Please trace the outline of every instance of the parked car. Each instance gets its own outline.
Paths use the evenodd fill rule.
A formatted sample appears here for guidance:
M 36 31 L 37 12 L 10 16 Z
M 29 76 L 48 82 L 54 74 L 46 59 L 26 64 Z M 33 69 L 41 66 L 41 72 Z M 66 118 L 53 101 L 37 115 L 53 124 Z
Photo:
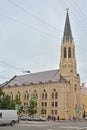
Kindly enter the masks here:
M 19 120 L 26 121 L 32 121 L 33 120 L 32 117 L 26 116 L 23 116 L 19 117 Z
M 87 115 L 85 115 L 85 120 L 87 120 Z
M 32 119 L 35 121 L 46 121 L 47 119 L 45 117 L 39 116 L 37 116 Z

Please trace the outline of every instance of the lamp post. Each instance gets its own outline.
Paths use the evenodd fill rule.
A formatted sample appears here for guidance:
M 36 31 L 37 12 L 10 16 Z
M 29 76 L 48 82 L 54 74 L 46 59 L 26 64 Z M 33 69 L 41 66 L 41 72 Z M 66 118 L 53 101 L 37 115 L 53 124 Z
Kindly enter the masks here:
M 31 73 L 28 69 L 27 71 L 23 71 L 23 73 Z

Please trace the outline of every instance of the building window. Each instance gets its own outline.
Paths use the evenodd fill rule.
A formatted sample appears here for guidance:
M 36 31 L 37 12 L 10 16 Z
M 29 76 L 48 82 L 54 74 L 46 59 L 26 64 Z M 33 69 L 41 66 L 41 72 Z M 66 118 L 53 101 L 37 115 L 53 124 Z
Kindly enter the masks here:
M 54 107 L 54 102 L 52 102 L 52 107 Z
M 55 107 L 59 106 L 58 105 L 57 101 L 56 103 L 55 101 Z
M 54 110 L 52 110 L 51 112 L 52 116 L 54 114 Z
M 13 95 L 12 93 L 11 98 L 13 101 Z
M 68 51 L 68 58 L 71 58 L 71 48 L 69 46 Z
M 55 115 L 57 115 L 57 110 L 55 110 Z
M 46 110 L 44 110 L 44 114 L 46 114 Z
M 18 92 L 18 97 L 20 100 L 21 96 L 21 95 L 19 91 Z
M 42 108 L 44 106 L 44 102 L 42 102 Z
M 42 107 L 47 107 L 47 102 L 42 102 Z
M 52 107 L 55 107 L 53 106 L 57 107 L 58 106 L 58 102 L 52 102 Z
M 58 95 L 57 91 L 56 93 L 55 91 L 55 99 L 57 99 Z
M 45 102 L 45 108 L 47 106 L 47 102 Z
M 47 93 L 45 93 L 45 99 L 47 99 Z
M 27 94 L 27 100 L 29 100 L 29 94 Z
M 54 91 L 52 94 L 52 99 L 54 99 Z
M 42 109 L 41 112 L 41 114 L 46 114 L 46 110 Z
M 33 94 L 33 98 L 38 99 L 38 95 L 36 90 L 34 90 Z
M 24 95 L 24 100 L 29 100 L 29 94 L 27 90 L 26 91 Z M 21 98 L 20 91 L 19 93 L 19 98 Z
M 42 93 L 42 99 L 44 99 L 44 93 Z
M 64 58 L 66 58 L 66 47 L 64 47 Z
M 26 100 L 26 93 L 24 96 L 24 100 Z
M 53 115 L 57 115 L 57 110 L 52 110 L 51 113 Z
M 47 99 L 47 94 L 45 90 L 43 90 L 42 97 L 42 99 Z
M 10 97 L 12 101 L 13 99 L 13 93 L 11 91 Z
M 58 97 L 58 92 L 57 94 L 56 89 L 53 93 L 52 91 L 52 99 L 57 99 Z
M 24 102 L 24 105 L 28 105 L 28 102 Z
M 38 100 L 38 94 L 36 92 L 36 96 Z

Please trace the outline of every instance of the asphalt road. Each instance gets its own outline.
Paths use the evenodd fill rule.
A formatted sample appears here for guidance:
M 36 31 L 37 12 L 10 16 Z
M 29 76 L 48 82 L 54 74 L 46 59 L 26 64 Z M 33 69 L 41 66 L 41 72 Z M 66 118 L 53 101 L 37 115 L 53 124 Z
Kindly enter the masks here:
M 21 122 L 17 125 L 13 126 L 0 126 L 0 130 L 87 130 L 87 122 L 86 121 L 84 122 L 56 122 L 58 121 L 54 122 L 53 121 L 45 122 L 37 122 L 29 121 L 31 122 L 26 121 L 28 122 Z

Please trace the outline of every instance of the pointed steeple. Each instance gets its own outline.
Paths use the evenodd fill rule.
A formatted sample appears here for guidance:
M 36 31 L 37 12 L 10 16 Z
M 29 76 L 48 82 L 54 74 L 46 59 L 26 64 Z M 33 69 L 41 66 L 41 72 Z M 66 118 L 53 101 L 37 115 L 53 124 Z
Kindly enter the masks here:
M 68 10 L 67 8 L 67 12 L 65 25 L 63 37 L 63 43 L 64 41 L 69 42 L 70 41 L 71 43 L 73 39 L 72 34 L 70 23 L 69 18 Z
M 68 9 L 67 12 L 65 24 L 64 32 L 63 36 L 63 40 L 61 44 L 61 51 L 60 66 L 60 72 L 63 76 L 67 76 L 67 77 L 71 75 L 69 74 L 74 75 L 78 74 L 77 73 L 76 59 L 75 56 L 75 45 L 73 40 L 71 28 L 69 18 Z

